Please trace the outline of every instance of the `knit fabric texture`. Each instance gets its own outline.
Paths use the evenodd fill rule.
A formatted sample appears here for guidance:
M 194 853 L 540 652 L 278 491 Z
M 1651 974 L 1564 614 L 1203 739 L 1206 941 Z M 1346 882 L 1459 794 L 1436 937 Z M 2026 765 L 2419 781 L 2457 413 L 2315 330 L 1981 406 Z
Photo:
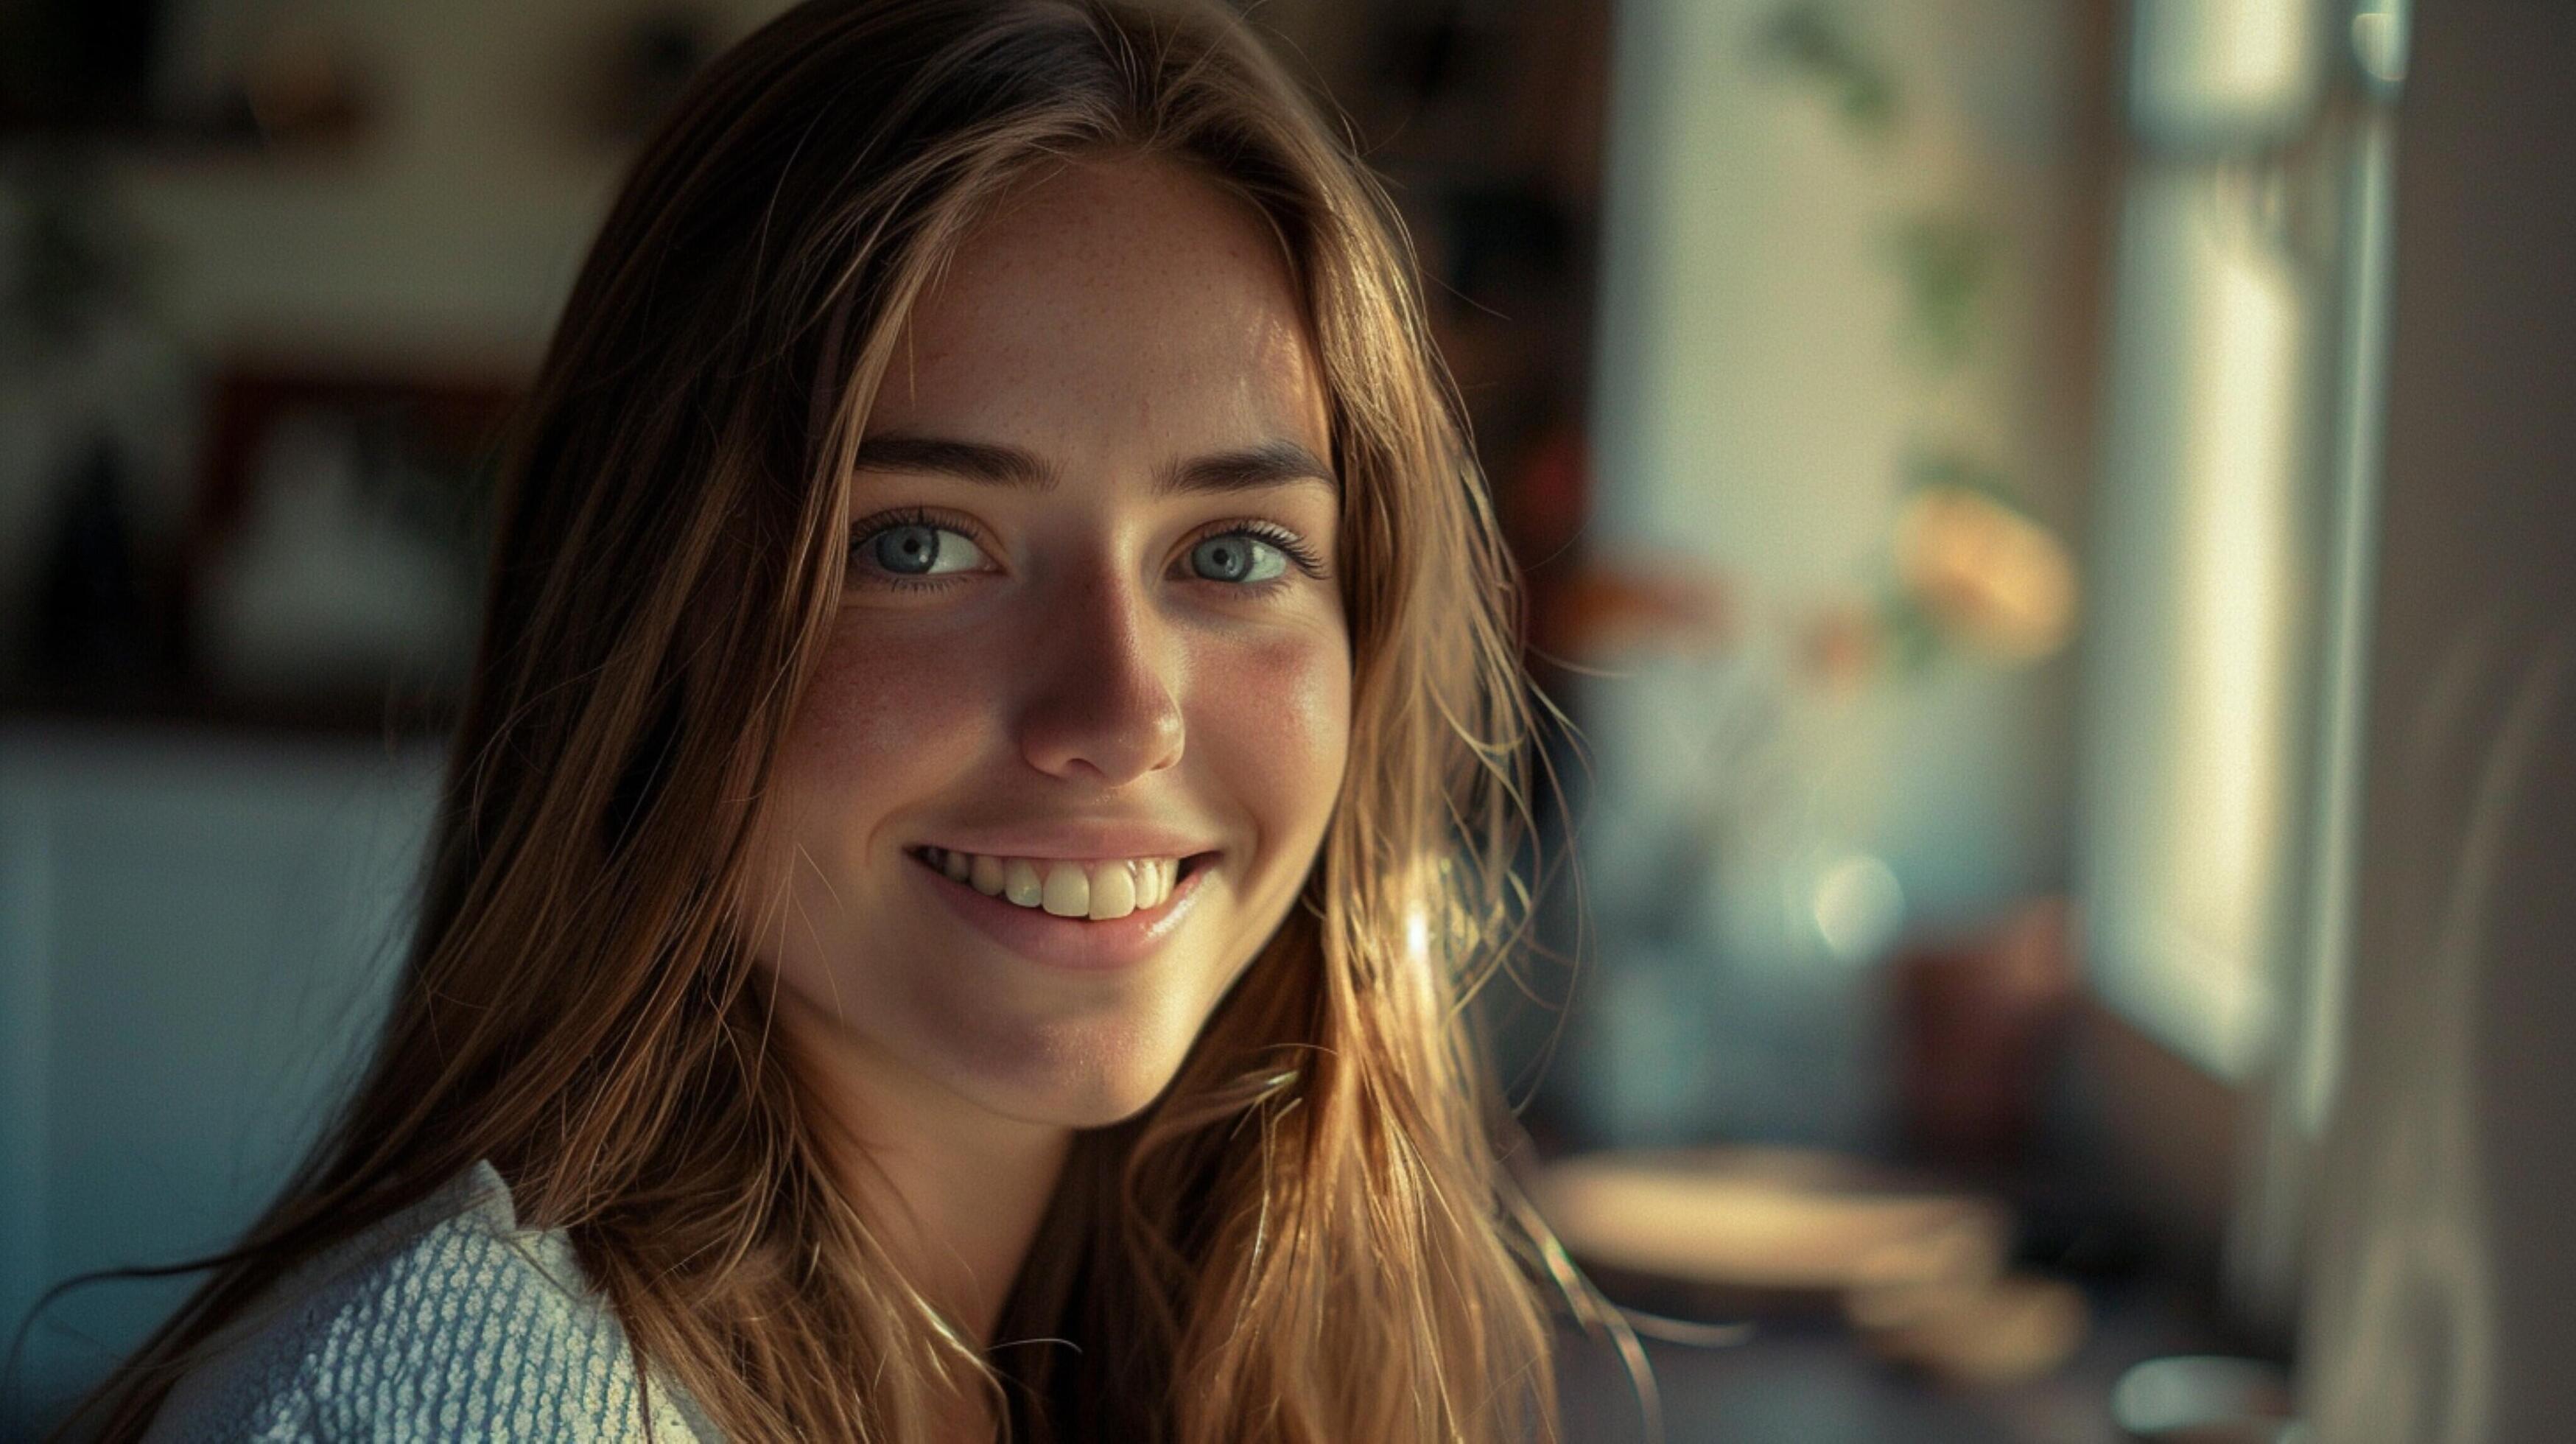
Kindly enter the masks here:
M 647 1438 L 645 1400 L 650 1397 L 650 1439 L 677 1444 L 715 1444 L 720 1437 L 681 1390 L 657 1375 L 644 1391 L 626 1337 L 606 1303 L 590 1288 L 563 1233 L 519 1228 L 505 1181 L 483 1161 L 422 1202 L 290 1275 L 201 1365 L 179 1380 L 146 1436 L 147 1444 L 338 1441 L 396 1444 L 433 1441 L 618 1441 Z

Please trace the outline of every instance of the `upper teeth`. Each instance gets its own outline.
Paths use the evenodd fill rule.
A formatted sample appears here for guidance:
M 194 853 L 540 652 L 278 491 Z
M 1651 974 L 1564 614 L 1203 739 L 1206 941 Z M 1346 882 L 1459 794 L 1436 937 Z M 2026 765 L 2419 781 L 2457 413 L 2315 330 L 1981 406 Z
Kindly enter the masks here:
M 1158 906 L 1170 898 L 1177 883 L 1178 858 L 1168 857 L 1111 860 L 1096 862 L 995 857 L 933 847 L 924 849 L 926 860 L 953 879 L 1022 907 L 1039 908 L 1058 916 L 1108 920 Z

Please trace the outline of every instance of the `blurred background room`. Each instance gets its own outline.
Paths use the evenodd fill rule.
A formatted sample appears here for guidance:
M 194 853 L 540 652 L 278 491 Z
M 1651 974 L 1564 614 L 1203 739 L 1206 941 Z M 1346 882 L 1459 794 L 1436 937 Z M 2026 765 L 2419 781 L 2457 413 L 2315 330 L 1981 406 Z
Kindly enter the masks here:
M 1545 738 L 1532 944 L 1481 1003 L 1531 1145 L 1513 1161 L 1572 1257 L 1624 1311 L 1568 1331 L 1570 1441 L 2497 1441 L 2576 1438 L 2576 912 L 2576 9 L 2528 0 L 1270 0 L 1248 9 L 1338 107 L 1405 214 L 1527 591 L 1532 670 L 1566 720 Z M 78 1273 L 208 1252 L 245 1224 L 321 1120 L 391 983 L 473 633 L 493 449 L 634 144 L 696 67 L 783 0 L 0 0 L 0 1326 L 24 1329 L 0 1397 L 0 1438 L 30 1437 L 187 1292 L 184 1277 L 45 1291 Z

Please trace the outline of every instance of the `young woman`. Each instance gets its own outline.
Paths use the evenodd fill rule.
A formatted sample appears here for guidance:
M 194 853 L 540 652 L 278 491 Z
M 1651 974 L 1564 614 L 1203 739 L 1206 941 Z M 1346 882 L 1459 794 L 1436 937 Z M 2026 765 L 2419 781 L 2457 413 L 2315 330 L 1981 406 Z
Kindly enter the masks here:
M 1506 620 L 1508 572 L 1384 202 L 1236 21 L 1095 0 L 813 0 L 716 62 L 639 164 L 578 281 L 510 459 L 487 624 L 413 956 L 370 1071 L 312 1164 L 94 1406 L 108 1438 L 581 1438 L 1484 1441 L 1553 1431 L 1548 1334 L 1490 1139 L 1498 1120 L 1460 1006 L 1507 940 L 1523 695 Z

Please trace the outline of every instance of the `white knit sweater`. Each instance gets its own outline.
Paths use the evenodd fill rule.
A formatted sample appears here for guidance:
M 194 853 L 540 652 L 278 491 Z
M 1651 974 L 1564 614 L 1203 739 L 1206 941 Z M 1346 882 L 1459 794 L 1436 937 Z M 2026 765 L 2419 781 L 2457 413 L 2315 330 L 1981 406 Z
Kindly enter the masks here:
M 395 1444 L 434 1441 L 610 1441 L 647 1437 L 636 1369 L 622 1328 L 584 1276 L 562 1232 L 520 1229 L 506 1184 L 489 1163 L 478 1163 L 428 1199 L 293 1274 L 175 1387 L 146 1437 L 146 1444 L 338 1441 Z M 656 1375 L 650 1390 L 652 1440 L 712 1444 L 720 1437 L 680 1389 Z

